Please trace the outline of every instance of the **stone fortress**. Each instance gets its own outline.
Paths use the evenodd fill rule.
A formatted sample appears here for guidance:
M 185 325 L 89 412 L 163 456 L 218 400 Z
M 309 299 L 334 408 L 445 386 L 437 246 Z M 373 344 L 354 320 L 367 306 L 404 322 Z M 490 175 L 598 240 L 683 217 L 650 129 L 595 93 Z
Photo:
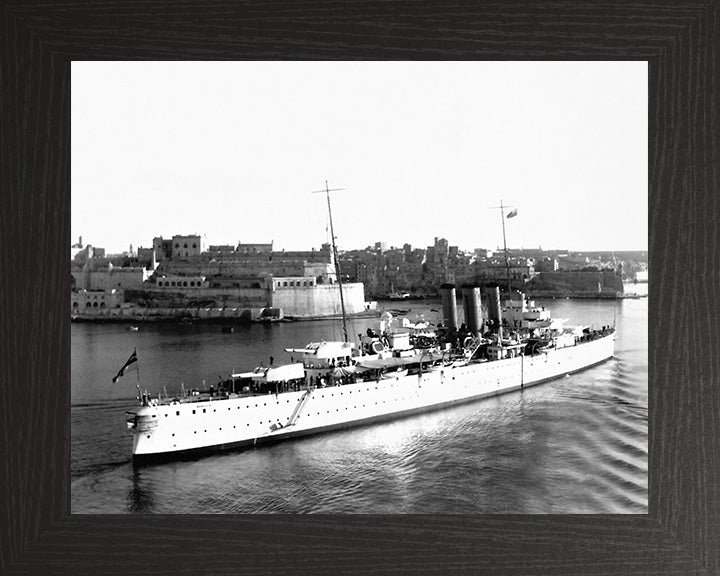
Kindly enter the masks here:
M 341 314 L 339 289 L 331 248 L 326 244 L 319 250 L 286 252 L 273 250 L 273 244 L 204 245 L 203 237 L 196 235 L 174 235 L 171 239 L 154 237 L 152 248 L 139 248 L 119 256 L 107 257 L 103 250 L 82 243 L 82 236 L 71 250 L 71 272 L 72 278 L 71 311 L 74 320 L 154 320 L 187 318 L 214 319 L 233 321 L 279 320 L 285 317 L 307 318 L 332 316 Z M 369 311 L 374 305 L 365 301 L 363 284 L 358 282 L 343 282 L 343 293 L 347 314 L 356 314 Z

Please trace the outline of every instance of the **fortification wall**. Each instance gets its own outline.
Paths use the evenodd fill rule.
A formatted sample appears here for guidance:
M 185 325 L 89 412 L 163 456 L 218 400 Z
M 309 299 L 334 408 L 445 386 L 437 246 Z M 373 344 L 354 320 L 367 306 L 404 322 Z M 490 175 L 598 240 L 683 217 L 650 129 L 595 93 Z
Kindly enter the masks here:
M 337 284 L 326 284 L 310 287 L 275 288 L 272 293 L 272 307 L 282 309 L 284 315 L 299 316 L 320 316 L 340 314 L 341 310 L 339 288 Z M 350 314 L 365 311 L 365 302 L 364 287 L 362 283 L 343 284 L 343 290 L 346 312 Z
M 149 277 L 148 271 L 141 267 L 120 268 L 102 269 L 76 270 L 71 271 L 77 289 L 96 290 L 105 290 L 118 289 L 122 290 L 131 289 L 138 289 L 142 287 L 144 282 Z
M 176 287 L 169 289 L 162 289 L 126 290 L 125 295 L 125 301 L 136 303 L 141 306 L 173 308 L 191 306 L 212 306 L 217 307 L 240 306 L 263 307 L 269 306 L 270 294 L 267 289 L 241 288 L 193 288 Z
M 246 322 L 255 321 L 261 318 L 265 308 L 237 307 L 149 307 L 129 306 L 131 307 L 97 309 L 90 312 L 81 311 L 77 314 L 73 314 L 73 319 L 78 321 L 109 322 L 152 322 L 175 321 L 185 318 L 190 318 L 209 321 Z
M 297 316 L 320 316 L 341 314 L 339 289 L 337 284 L 324 284 L 313 286 L 292 286 L 276 288 L 272 290 L 240 288 L 236 289 L 225 288 L 221 289 L 203 288 L 179 288 L 173 291 L 163 290 L 133 290 L 125 292 L 125 300 L 136 304 L 140 307 L 151 309 L 206 308 L 259 308 L 270 307 L 282 309 L 284 315 Z M 363 283 L 351 283 L 343 285 L 346 310 L 349 314 L 365 311 L 365 299 Z
M 305 265 L 303 261 L 271 261 L 265 260 L 246 261 L 208 262 L 203 261 L 181 262 L 165 261 L 158 267 L 158 271 L 174 275 L 199 276 L 211 277 L 216 275 L 240 277 L 249 276 L 303 276 L 305 271 Z
M 621 278 L 613 271 L 559 271 L 555 272 L 543 272 L 529 282 L 524 290 L 531 295 L 582 296 L 596 295 L 600 297 L 608 297 L 623 294 L 623 286 Z

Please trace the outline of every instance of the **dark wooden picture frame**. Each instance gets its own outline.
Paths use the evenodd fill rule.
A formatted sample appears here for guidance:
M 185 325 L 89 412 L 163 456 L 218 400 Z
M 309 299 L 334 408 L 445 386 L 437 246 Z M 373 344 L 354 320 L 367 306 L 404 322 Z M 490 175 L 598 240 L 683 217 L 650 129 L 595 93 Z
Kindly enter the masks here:
M 39 3 L 11 0 L 0 6 L 0 232 L 0 355 L 0 573 L 99 574 L 331 573 L 674 574 L 720 574 L 720 371 L 717 338 L 718 235 L 720 42 L 718 1 L 656 2 L 428 3 L 186 2 Z M 649 64 L 649 187 L 650 251 L 649 514 L 605 516 L 90 516 L 70 515 L 70 334 L 68 249 L 70 245 L 70 61 L 92 59 L 388 59 L 585 60 L 646 60 Z M 112 218 L 112 202 L 104 201 Z

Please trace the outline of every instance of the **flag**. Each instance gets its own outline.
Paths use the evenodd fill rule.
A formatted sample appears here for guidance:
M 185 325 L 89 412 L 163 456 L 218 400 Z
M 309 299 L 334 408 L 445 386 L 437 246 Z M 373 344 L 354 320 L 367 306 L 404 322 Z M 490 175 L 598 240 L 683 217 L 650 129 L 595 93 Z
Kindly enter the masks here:
M 513 210 L 507 214 L 506 218 L 511 218 L 517 215 L 517 209 L 515 209 Z
M 137 363 L 138 359 L 137 354 L 135 349 L 134 351 L 130 356 L 126 362 L 119 371 L 115 377 L 114 376 L 111 382 L 116 383 L 118 379 L 124 376 L 125 370 L 133 364 Z

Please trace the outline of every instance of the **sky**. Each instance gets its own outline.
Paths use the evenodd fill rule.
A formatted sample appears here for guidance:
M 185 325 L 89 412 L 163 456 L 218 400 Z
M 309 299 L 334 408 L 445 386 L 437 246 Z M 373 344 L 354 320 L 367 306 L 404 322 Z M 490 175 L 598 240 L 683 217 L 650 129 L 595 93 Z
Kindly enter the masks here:
M 648 250 L 648 74 L 646 62 L 73 62 L 71 91 L 72 165 L 72 241 L 105 248 L 110 254 L 152 245 L 152 237 L 194 233 L 204 237 L 206 244 L 273 243 L 276 250 L 310 250 L 329 240 L 326 196 L 315 190 L 343 188 L 331 194 L 334 230 L 339 250 L 362 249 L 377 242 L 425 249 L 437 236 L 464 250 L 501 247 L 503 242 L 499 202 L 518 209 L 517 217 L 505 220 L 508 247 L 583 250 Z

